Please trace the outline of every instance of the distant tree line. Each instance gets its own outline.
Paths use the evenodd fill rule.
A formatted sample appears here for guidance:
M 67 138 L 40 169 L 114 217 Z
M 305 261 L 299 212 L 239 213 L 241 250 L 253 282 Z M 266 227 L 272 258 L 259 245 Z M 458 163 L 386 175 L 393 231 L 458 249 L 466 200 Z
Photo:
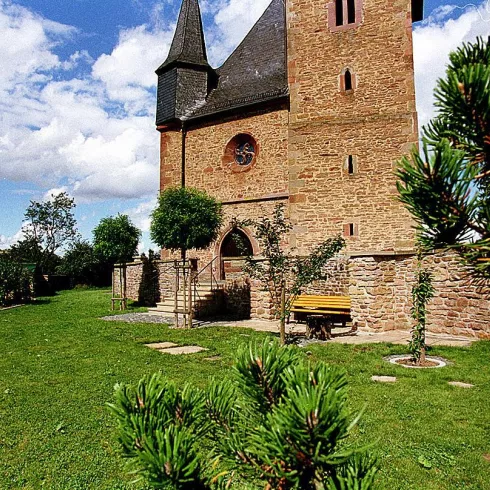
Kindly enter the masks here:
M 23 238 L 0 255 L 0 305 L 14 302 L 25 301 L 30 298 L 30 293 L 35 286 L 35 278 L 46 275 L 63 275 L 69 277 L 71 285 L 105 286 L 111 283 L 111 272 L 115 263 L 130 261 L 136 253 L 141 232 L 131 221 L 128 216 L 120 214 L 102 219 L 94 229 L 92 241 L 82 239 L 77 227 L 74 211 L 76 205 L 74 199 L 63 192 L 45 201 L 31 201 L 25 213 L 25 223 L 22 229 Z

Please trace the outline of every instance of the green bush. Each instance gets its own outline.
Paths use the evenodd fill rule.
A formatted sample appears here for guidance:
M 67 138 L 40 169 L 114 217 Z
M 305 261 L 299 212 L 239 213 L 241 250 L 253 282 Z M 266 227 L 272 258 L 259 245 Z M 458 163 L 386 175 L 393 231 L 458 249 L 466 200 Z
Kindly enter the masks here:
M 187 385 L 180 389 L 161 374 L 155 374 L 140 381 L 138 387 L 117 386 L 116 401 L 110 407 L 118 421 L 118 439 L 134 473 L 155 488 L 182 489 L 254 489 L 263 488 L 282 490 L 293 489 L 366 490 L 372 488 L 377 468 L 363 448 L 354 448 L 345 442 L 357 420 L 353 421 L 347 409 L 346 377 L 343 371 L 323 363 L 311 364 L 297 347 L 280 347 L 278 342 L 266 340 L 263 344 L 246 346 L 239 351 L 231 378 L 212 382 L 206 392 Z
M 23 303 L 28 301 L 31 299 L 32 291 L 32 276 L 28 271 L 24 265 L 14 262 L 9 256 L 0 256 L 0 305 L 3 306 L 10 304 Z
M 152 241 L 162 248 L 174 251 L 180 250 L 182 258 L 185 259 L 186 251 L 192 249 L 205 249 L 217 238 L 223 220 L 221 204 L 203 191 L 187 187 L 185 188 L 168 188 L 160 194 L 157 206 L 151 216 L 150 234 Z

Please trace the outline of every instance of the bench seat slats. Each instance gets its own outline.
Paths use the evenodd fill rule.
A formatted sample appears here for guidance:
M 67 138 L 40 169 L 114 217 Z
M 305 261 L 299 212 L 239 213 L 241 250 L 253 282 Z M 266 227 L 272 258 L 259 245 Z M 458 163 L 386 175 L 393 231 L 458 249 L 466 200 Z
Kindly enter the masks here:
M 296 313 L 325 314 L 323 315 L 350 315 L 351 301 L 350 297 L 346 296 L 333 296 L 311 295 L 299 295 L 292 303 L 290 311 Z
M 289 311 L 299 313 L 325 314 L 331 314 L 346 315 L 350 315 L 350 311 L 344 311 L 340 309 L 334 310 L 312 309 L 292 309 Z

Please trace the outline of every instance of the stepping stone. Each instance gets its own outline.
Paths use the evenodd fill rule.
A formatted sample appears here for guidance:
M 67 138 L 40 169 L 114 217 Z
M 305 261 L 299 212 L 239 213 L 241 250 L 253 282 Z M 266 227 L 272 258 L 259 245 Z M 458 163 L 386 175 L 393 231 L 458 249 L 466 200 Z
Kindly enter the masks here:
M 466 383 L 454 381 L 451 381 L 447 383 L 450 384 L 448 385 L 464 388 L 472 388 L 475 386 L 472 384 Z
M 158 349 L 159 352 L 164 353 L 175 355 L 190 354 L 192 354 L 208 350 L 202 347 L 198 346 L 176 346 L 178 347 L 173 347 L 161 349 Z
M 392 376 L 373 376 L 372 375 L 371 380 L 375 382 L 386 383 L 395 383 L 397 380 L 397 378 Z
M 159 342 L 161 343 L 156 343 L 146 344 L 146 346 L 152 349 L 160 350 L 161 349 L 166 349 L 179 346 L 177 344 L 170 342 Z
M 209 361 L 217 361 L 221 359 L 221 356 L 219 355 L 214 356 L 205 358 L 204 359 L 204 360 Z

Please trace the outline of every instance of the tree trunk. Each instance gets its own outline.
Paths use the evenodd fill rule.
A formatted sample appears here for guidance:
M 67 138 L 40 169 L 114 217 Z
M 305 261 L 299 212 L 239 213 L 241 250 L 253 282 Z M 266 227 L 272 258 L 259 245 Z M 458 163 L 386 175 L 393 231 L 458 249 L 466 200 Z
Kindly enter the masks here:
M 286 338 L 285 323 L 286 320 L 285 315 L 285 284 L 281 284 L 281 295 L 280 316 L 280 344 L 284 346 L 286 342 Z

